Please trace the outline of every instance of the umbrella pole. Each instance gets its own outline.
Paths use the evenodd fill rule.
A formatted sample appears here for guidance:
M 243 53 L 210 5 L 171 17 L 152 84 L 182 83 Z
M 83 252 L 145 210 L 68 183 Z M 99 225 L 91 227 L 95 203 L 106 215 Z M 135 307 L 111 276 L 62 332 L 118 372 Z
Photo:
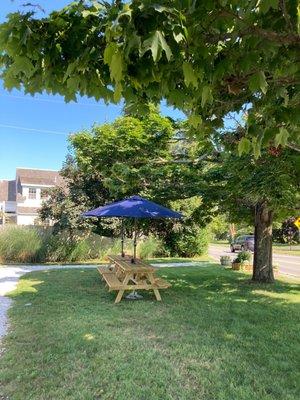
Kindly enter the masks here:
M 136 255 L 137 239 L 137 220 L 138 219 L 134 218 L 134 243 L 133 241 L 134 246 L 133 257 L 131 261 L 133 263 L 135 263 L 136 259 Z
M 121 256 L 124 257 L 125 257 L 124 248 L 124 221 L 122 218 L 121 229 Z
M 136 259 L 136 255 L 137 239 L 137 218 L 134 218 L 134 247 L 133 258 L 131 259 L 131 263 L 135 263 Z M 130 294 L 126 296 L 127 299 L 136 300 L 141 299 L 144 297 L 140 295 L 139 295 L 136 290 L 133 290 Z

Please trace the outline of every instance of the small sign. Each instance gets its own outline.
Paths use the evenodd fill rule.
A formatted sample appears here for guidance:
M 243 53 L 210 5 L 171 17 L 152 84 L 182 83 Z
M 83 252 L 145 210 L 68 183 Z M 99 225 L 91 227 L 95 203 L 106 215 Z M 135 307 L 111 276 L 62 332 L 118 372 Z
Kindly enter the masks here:
M 299 229 L 300 229 L 300 217 L 299 217 L 294 221 L 294 225 Z

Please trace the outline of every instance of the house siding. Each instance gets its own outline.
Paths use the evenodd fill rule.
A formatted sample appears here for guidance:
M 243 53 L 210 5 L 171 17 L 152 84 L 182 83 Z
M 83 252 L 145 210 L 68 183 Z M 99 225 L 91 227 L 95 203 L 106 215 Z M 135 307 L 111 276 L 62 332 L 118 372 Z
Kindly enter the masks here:
M 56 186 L 63 186 L 64 182 L 58 171 L 43 170 L 22 168 L 17 168 L 16 173 L 16 179 L 13 181 L 0 181 L 0 210 L 1 210 L 15 217 L 15 220 L 18 225 L 34 225 L 38 217 L 38 212 L 41 207 L 44 200 L 41 195 L 43 189 L 52 188 Z M 36 198 L 30 198 L 29 193 L 31 188 L 36 189 Z

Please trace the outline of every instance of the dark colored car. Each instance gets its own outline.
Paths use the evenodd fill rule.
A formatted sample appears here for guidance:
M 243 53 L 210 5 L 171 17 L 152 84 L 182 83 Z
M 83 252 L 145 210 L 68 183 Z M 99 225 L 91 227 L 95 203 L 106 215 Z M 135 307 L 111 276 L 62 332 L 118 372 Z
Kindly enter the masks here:
M 242 250 L 254 251 L 254 235 L 245 235 L 237 237 L 230 245 L 231 252 L 235 252 L 236 250 L 240 251 L 238 250 L 244 251 Z

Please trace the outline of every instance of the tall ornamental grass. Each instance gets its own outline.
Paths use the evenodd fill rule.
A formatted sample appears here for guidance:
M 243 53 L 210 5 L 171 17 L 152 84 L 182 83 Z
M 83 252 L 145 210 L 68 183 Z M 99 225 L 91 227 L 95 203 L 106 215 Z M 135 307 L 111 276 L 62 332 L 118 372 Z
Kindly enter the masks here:
M 37 260 L 39 251 L 42 245 L 42 238 L 38 231 L 34 229 L 26 227 L 10 226 L 6 226 L 0 230 L 0 260 L 3 262 L 35 262 L 39 260 Z
M 91 234 L 87 237 L 80 236 L 80 233 L 71 236 L 66 232 L 55 235 L 52 233 L 51 228 L 47 229 L 40 227 L 6 226 L 0 230 L 0 263 L 42 263 L 47 262 L 51 263 L 62 262 L 70 262 L 85 261 L 99 259 L 104 259 L 108 254 L 112 254 L 116 255 L 121 253 L 121 241 L 117 238 L 102 237 L 95 234 Z M 138 256 L 142 258 L 154 257 L 162 254 L 162 242 L 151 236 L 139 241 L 137 252 Z M 124 245 L 124 249 L 127 254 L 132 254 L 133 250 L 133 245 L 132 240 L 127 239 Z

